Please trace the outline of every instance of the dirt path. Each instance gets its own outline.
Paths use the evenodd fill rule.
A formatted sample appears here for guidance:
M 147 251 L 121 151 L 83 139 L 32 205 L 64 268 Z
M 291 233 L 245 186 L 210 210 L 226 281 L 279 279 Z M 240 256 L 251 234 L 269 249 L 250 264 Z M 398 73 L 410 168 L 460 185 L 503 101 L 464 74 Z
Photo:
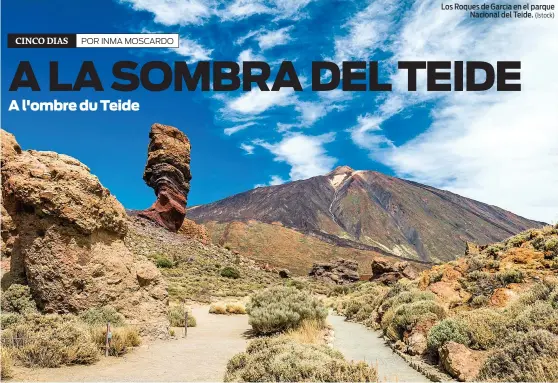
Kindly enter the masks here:
M 392 351 L 390 347 L 386 345 L 379 332 L 371 330 L 360 324 L 350 322 L 346 322 L 343 316 L 330 315 L 328 318 L 329 323 L 333 326 L 335 333 L 334 343 L 333 346 L 344 354 L 347 359 L 356 361 L 363 360 L 374 365 L 378 364 L 378 376 L 380 381 L 385 382 L 428 382 L 429 380 L 410 366 L 399 356 Z
M 154 382 L 199 381 L 222 381 L 228 360 L 236 353 L 244 351 L 247 341 L 244 333 L 250 329 L 247 315 L 216 315 L 208 313 L 209 306 L 201 306 L 192 310 L 193 314 L 197 320 L 197 327 L 188 329 L 188 338 L 151 342 L 120 358 L 111 357 L 107 358 L 102 357 L 100 362 L 87 366 L 74 366 L 50 369 L 20 369 L 13 380 L 42 381 L 148 381 Z M 176 332 L 180 337 L 183 332 Z

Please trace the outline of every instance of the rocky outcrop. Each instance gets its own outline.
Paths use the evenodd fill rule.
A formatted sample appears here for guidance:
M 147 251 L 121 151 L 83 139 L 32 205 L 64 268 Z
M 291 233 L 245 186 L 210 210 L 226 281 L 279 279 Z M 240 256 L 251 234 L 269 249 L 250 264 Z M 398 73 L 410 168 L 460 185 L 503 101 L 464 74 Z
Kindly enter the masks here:
M 356 261 L 343 259 L 339 259 L 331 263 L 315 263 L 309 273 L 309 276 L 338 284 L 344 284 L 353 283 L 359 281 L 358 264 Z
M 372 275 L 370 280 L 390 285 L 402 278 L 414 279 L 418 276 L 418 272 L 416 268 L 408 262 L 405 261 L 393 263 L 383 258 L 377 258 L 371 263 Z
M 473 381 L 477 376 L 487 356 L 485 352 L 471 350 L 462 344 L 451 341 L 441 347 L 439 351 L 440 357 L 440 363 L 449 374 L 460 381 Z
M 152 125 L 149 137 L 148 158 L 143 177 L 148 186 L 153 188 L 157 197 L 156 201 L 149 209 L 139 212 L 138 215 L 151 220 L 173 232 L 177 232 L 182 226 L 186 212 L 187 197 L 190 187 L 191 174 L 190 169 L 190 142 L 184 133 L 174 127 L 156 123 Z
M 206 245 L 208 245 L 211 241 L 211 239 L 208 232 L 204 225 L 197 224 L 193 221 L 188 219 L 184 219 L 183 223 L 178 232 L 178 233 L 183 235 L 188 238 L 197 240 Z
M 111 305 L 124 315 L 128 322 L 139 325 L 145 334 L 164 337 L 167 333 L 168 323 L 166 315 L 168 301 L 166 284 L 157 268 L 144 257 L 136 256 L 124 245 L 123 238 L 127 231 L 127 217 L 123 207 L 98 180 L 87 167 L 72 157 L 52 152 L 22 151 L 11 134 L 2 131 L 2 221 L 10 223 L 9 230 L 2 232 L 3 242 L 10 244 L 10 276 L 13 282 L 28 284 L 39 309 L 46 313 L 76 313 L 90 308 Z

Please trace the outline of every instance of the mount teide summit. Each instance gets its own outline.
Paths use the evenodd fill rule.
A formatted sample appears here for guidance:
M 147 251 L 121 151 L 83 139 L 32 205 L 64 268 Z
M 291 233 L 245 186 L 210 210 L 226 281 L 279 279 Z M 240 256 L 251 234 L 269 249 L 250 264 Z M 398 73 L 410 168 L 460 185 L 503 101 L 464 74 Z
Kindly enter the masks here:
M 240 225 L 248 225 L 236 241 L 239 246 L 250 242 L 248 226 L 261 225 L 255 232 L 261 232 L 263 227 L 273 225 L 276 230 L 294 230 L 333 245 L 429 262 L 446 261 L 462 255 L 467 241 L 483 244 L 502 240 L 528 228 L 540 227 L 543 223 L 526 219 L 500 208 L 479 202 L 448 192 L 414 182 L 392 177 L 373 171 L 357 171 L 342 165 L 326 175 L 275 186 L 257 188 L 210 204 L 192 207 L 187 212 L 188 217 L 199 223 L 205 223 L 212 233 L 212 238 L 222 243 L 233 242 L 231 235 L 239 236 Z M 265 246 L 272 246 L 273 236 L 267 235 Z M 284 242 L 283 247 L 296 246 Z

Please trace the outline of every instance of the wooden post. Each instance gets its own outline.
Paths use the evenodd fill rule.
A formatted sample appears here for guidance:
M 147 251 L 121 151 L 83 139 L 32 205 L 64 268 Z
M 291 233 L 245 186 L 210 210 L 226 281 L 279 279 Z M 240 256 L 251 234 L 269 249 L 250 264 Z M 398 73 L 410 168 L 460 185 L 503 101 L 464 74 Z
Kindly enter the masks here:
M 184 337 L 187 337 L 188 321 L 188 311 L 189 310 L 185 309 L 185 318 Z
M 110 322 L 107 322 L 106 334 L 105 341 L 105 356 L 108 357 L 109 355 L 109 351 L 111 339 L 111 329 Z

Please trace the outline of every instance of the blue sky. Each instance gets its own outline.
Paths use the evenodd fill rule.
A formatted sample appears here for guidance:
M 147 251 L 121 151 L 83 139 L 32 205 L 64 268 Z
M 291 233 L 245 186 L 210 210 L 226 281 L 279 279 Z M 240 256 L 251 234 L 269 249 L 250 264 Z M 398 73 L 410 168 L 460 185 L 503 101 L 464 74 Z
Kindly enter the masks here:
M 323 174 L 339 165 L 375 170 L 439 187 L 507 209 L 530 218 L 548 221 L 558 220 L 558 111 L 555 100 L 558 84 L 551 60 L 558 60 L 558 49 L 553 40 L 558 33 L 556 20 L 470 20 L 465 12 L 440 11 L 440 1 L 276 0 L 160 0 L 32 1 L 2 2 L 2 127 L 15 134 L 22 147 L 66 153 L 85 163 L 128 209 L 147 208 L 154 200 L 153 191 L 142 182 L 150 125 L 155 122 L 173 125 L 185 132 L 192 142 L 192 180 L 189 205 L 211 202 L 260 185 L 274 184 Z M 110 72 L 114 61 L 183 60 L 193 65 L 200 60 L 223 60 L 246 61 L 253 59 L 268 61 L 276 71 L 281 60 L 293 60 L 304 87 L 304 92 L 176 92 L 172 91 L 120 93 L 109 90 L 112 77 Z M 522 93 L 424 93 L 424 78 L 419 78 L 419 92 L 404 92 L 405 79 L 394 70 L 396 60 L 468 60 L 522 60 Z M 101 49 L 6 49 L 6 33 L 119 33 L 148 31 L 181 34 L 181 47 L 175 50 Z M 309 91 L 311 61 L 382 60 L 383 80 L 394 84 L 394 91 L 387 93 L 333 91 L 319 94 Z M 7 92 L 19 60 L 30 60 L 40 83 L 47 84 L 49 60 L 59 60 L 63 78 L 72 81 L 82 61 L 93 60 L 107 90 L 101 93 L 86 90 L 79 92 Z M 141 103 L 141 112 L 132 113 L 19 113 L 7 111 L 10 101 L 27 98 L 37 101 L 130 98 Z

